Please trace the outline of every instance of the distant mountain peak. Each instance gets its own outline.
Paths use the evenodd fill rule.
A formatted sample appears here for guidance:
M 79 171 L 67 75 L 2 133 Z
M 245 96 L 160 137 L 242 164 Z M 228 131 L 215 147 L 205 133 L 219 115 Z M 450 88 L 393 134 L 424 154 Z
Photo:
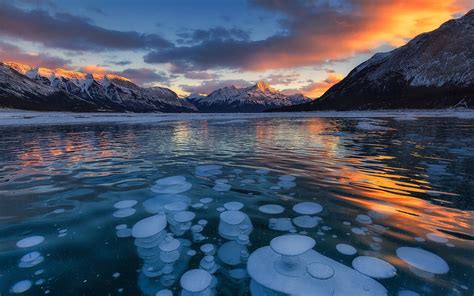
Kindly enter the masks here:
M 255 86 L 256 89 L 261 91 L 264 92 L 276 93 L 278 91 L 276 90 L 270 86 L 270 84 L 264 80 L 258 80 Z

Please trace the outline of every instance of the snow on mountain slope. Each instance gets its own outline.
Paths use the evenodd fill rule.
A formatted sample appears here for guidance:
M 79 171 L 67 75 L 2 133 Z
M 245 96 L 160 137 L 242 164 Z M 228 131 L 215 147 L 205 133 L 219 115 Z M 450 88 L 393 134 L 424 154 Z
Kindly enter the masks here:
M 16 63 L 2 63 L 2 69 L 17 73 L 14 75 L 10 75 L 8 79 L 10 83 L 6 84 L 7 79 L 5 75 L 0 76 L 0 83 L 3 83 L 0 91 L 10 94 L 8 106 L 13 107 L 15 95 L 12 93 L 12 89 L 22 88 L 17 85 L 25 86 L 25 81 L 28 85 L 37 87 L 43 86 L 43 90 L 47 90 L 61 97 L 68 98 L 67 103 L 56 99 L 53 106 L 46 98 L 42 98 L 40 92 L 29 99 L 34 103 L 35 99 L 42 102 L 40 110 L 69 110 L 69 100 L 76 100 L 81 103 L 86 102 L 89 107 L 83 111 L 90 111 L 147 112 L 194 112 L 197 108 L 184 100 L 178 98 L 177 94 L 166 88 L 157 87 L 143 88 L 136 85 L 127 78 L 113 74 L 99 75 L 61 69 L 35 68 Z M 0 106 L 5 106 L 7 98 L 0 100 Z M 26 108 L 19 104 L 18 108 Z M 38 107 L 29 107 L 36 110 Z
M 280 111 L 383 109 L 400 108 L 416 108 L 420 109 L 435 108 L 444 108 L 456 106 L 466 106 L 474 109 L 474 9 L 462 17 L 446 22 L 437 29 L 431 32 L 420 34 L 405 45 L 385 53 L 378 53 L 368 60 L 355 68 L 340 82 L 332 87 L 320 98 L 310 103 L 288 108 L 282 108 Z
M 193 104 L 202 112 L 260 112 L 268 109 L 299 104 L 311 101 L 311 99 L 307 98 L 300 94 L 287 96 L 270 87 L 270 85 L 264 81 L 258 81 L 255 85 L 245 88 L 237 88 L 234 86 L 230 86 L 218 89 L 214 91 L 207 96 L 190 96 L 187 100 Z

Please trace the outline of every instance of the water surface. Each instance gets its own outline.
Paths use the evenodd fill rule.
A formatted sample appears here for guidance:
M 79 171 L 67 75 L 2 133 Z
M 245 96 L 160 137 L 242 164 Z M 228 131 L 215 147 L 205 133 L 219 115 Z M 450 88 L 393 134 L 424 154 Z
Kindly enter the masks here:
M 423 295 L 473 295 L 473 256 L 474 163 L 474 120 L 426 117 L 418 120 L 335 118 L 263 118 L 242 120 L 202 120 L 144 124 L 1 127 L 0 132 L 0 295 L 9 295 L 15 283 L 26 280 L 34 284 L 22 295 L 153 295 L 165 286 L 178 294 L 181 272 L 198 267 L 203 254 L 198 247 L 209 242 L 219 247 L 226 241 L 217 232 L 220 206 L 229 201 L 240 201 L 255 227 L 250 237 L 249 253 L 268 244 L 272 238 L 287 233 L 269 229 L 269 219 L 273 217 L 295 218 L 294 205 L 303 201 L 315 201 L 323 206 L 318 226 L 310 229 L 294 228 L 316 240 L 315 250 L 350 267 L 354 257 L 364 255 L 380 258 L 392 264 L 398 270 L 395 277 L 379 280 L 391 296 L 407 289 Z M 195 206 L 203 197 L 213 199 L 203 208 L 190 208 L 196 215 L 194 224 L 201 219 L 209 220 L 203 231 L 206 240 L 192 243 L 189 248 L 197 251 L 196 256 L 188 256 L 166 281 L 145 276 L 141 268 L 143 262 L 131 237 L 117 238 L 116 226 L 122 224 L 132 227 L 140 219 L 150 216 L 143 207 L 144 200 L 161 195 L 149 190 L 159 178 L 184 175 L 193 187 L 185 193 Z M 449 273 L 436 275 L 418 272 L 396 256 L 396 249 L 403 246 L 423 248 L 443 258 L 449 266 Z M 218 281 L 216 290 L 219 295 L 248 295 L 248 281 L 229 280 L 224 266 L 214 274 Z M 121 200 L 137 200 L 136 213 L 124 218 L 114 217 L 114 204 Z M 196 176 L 196 165 L 214 164 L 223 166 L 221 175 Z M 43 261 L 31 267 L 19 267 L 20 258 L 33 250 L 41 253 Z M 285 213 L 273 216 L 259 212 L 257 207 L 270 203 L 284 206 Z M 19 248 L 15 244 L 22 239 L 36 235 L 44 237 L 44 242 L 29 248 Z M 296 176 L 294 188 L 276 188 L 281 175 Z M 335 246 L 342 242 L 357 248 L 357 255 L 349 256 L 339 253 Z M 227 179 L 232 188 L 220 193 L 213 188 L 217 179 Z M 373 221 L 368 225 L 356 220 L 357 215 L 370 215 Z M 188 231 L 182 238 L 193 240 Z M 259 169 L 270 170 L 263 174 Z

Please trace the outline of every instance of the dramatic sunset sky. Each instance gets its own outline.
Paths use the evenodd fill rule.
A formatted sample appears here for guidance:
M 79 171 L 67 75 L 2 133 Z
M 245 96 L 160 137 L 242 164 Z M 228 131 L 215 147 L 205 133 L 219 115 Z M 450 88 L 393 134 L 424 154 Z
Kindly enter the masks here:
M 20 62 L 35 66 L 58 67 L 89 72 L 107 72 L 120 74 L 143 86 L 157 85 L 169 87 L 182 95 L 189 93 L 206 93 L 224 85 L 246 86 L 260 79 L 265 79 L 274 87 L 287 93 L 302 92 L 311 97 L 317 97 L 330 86 L 341 79 L 354 67 L 378 51 L 386 51 L 403 44 L 419 33 L 432 30 L 451 18 L 458 17 L 474 7 L 474 0 L 307 0 L 138 0 L 134 1 L 112 0 L 51 1 L 45 0 L 0 0 L 0 60 Z

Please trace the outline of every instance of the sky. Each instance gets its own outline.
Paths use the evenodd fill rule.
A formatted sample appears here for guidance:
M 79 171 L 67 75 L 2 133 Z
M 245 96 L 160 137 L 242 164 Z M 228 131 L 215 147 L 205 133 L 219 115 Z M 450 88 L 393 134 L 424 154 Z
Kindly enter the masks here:
M 232 85 L 242 87 L 250 85 L 261 79 L 268 81 L 273 87 L 288 94 L 301 93 L 313 98 L 318 97 L 331 86 L 339 81 L 356 66 L 378 52 L 388 51 L 404 44 L 418 34 L 433 30 L 449 19 L 460 17 L 474 7 L 474 0 L 331 0 L 137 0 L 133 1 L 117 0 L 60 0 L 0 0 L 0 60 L 17 62 L 35 66 L 76 70 L 92 73 L 112 73 L 124 76 L 142 86 L 167 86 L 183 97 L 191 93 L 206 94 L 220 87 Z

